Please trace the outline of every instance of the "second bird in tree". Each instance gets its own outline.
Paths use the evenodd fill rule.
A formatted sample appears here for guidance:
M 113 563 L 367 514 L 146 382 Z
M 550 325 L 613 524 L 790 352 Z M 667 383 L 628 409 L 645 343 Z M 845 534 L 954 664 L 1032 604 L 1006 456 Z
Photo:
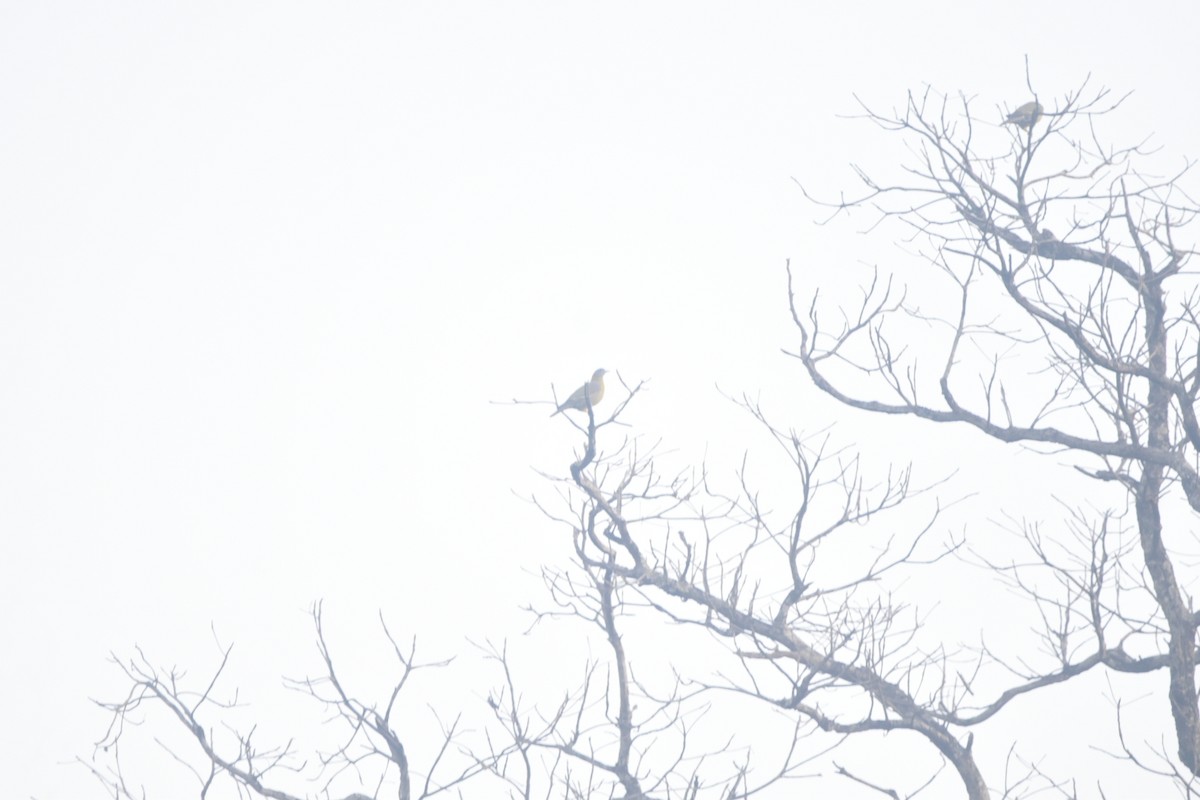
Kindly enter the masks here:
M 586 411 L 589 401 L 593 407 L 600 402 L 603 397 L 605 389 L 603 379 L 606 369 L 596 369 L 590 381 L 576 389 L 557 409 L 551 416 L 556 415 L 567 409 Z
M 1031 101 L 1022 105 L 1012 112 L 1004 121 L 1005 124 L 1013 124 L 1026 129 L 1032 128 L 1039 120 L 1043 113 L 1043 109 L 1037 101 Z

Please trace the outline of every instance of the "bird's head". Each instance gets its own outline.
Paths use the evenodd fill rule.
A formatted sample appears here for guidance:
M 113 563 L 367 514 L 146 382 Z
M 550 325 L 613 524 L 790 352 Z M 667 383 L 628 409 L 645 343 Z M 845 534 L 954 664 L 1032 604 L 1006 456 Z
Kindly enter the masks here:
M 600 381 L 606 373 L 605 369 L 601 368 L 596 370 L 593 374 L 592 381 Z

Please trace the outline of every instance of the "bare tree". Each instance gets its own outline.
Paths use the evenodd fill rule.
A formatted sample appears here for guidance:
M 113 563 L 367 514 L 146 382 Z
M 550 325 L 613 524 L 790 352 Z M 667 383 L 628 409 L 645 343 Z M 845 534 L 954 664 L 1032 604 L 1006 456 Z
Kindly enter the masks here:
M 978 749 L 1006 707 L 1103 668 L 1127 676 L 1165 676 L 1177 753 L 1157 752 L 1127 738 L 1119 701 L 1112 754 L 1193 796 L 1200 763 L 1200 730 L 1195 681 L 1197 615 L 1166 541 L 1200 509 L 1200 427 L 1191 404 L 1200 390 L 1200 343 L 1194 286 L 1178 236 L 1196 213 L 1175 175 L 1152 181 L 1136 168 L 1141 149 L 1103 147 L 1099 122 L 1118 105 L 1085 85 L 1053 104 L 1040 97 L 1033 123 L 1002 128 L 1003 112 L 926 92 L 890 116 L 864 108 L 863 118 L 908 141 L 913 159 L 900 183 L 877 182 L 862 168 L 863 196 L 831 204 L 832 217 L 866 208 L 878 223 L 899 222 L 924 257 L 916 289 L 878 271 L 855 308 L 830 310 L 819 293 L 803 304 L 790 266 L 789 293 L 801 344 L 793 353 L 818 389 L 855 409 L 958 426 L 1065 462 L 1106 490 L 1051 525 L 1013 515 L 1006 522 L 1026 548 L 1020 561 L 980 546 L 974 530 L 951 534 L 945 516 L 958 491 L 942 479 L 919 481 L 907 465 L 874 469 L 827 431 L 806 434 L 774 424 L 756 403 L 741 400 L 787 468 L 777 475 L 765 456 L 746 457 L 728 489 L 702 466 L 666 471 L 671 459 L 629 432 L 621 416 L 642 387 L 631 386 L 600 415 L 588 402 L 578 420 L 579 448 L 562 475 L 546 474 L 557 499 L 535 503 L 570 536 L 572 559 L 543 568 L 548 598 L 531 609 L 534 633 L 581 622 L 598 647 L 585 661 L 556 664 L 563 692 L 525 676 L 507 641 L 480 646 L 497 677 L 485 700 L 425 724 L 440 745 L 419 769 L 396 725 L 396 702 L 421 664 L 383 628 L 397 659 L 391 695 L 363 702 L 341 681 L 315 607 L 320 676 L 289 683 L 327 708 L 344 737 L 334 749 L 304 760 L 292 744 L 260 751 L 252 736 L 212 722 L 233 703 L 216 701 L 229 650 L 212 680 L 195 688 L 144 658 L 118 662 L 133 687 L 126 698 L 106 705 L 114 721 L 91 768 L 117 798 L 134 797 L 118 756 L 130 721 L 149 706 L 165 709 L 188 734 L 192 753 L 171 752 L 193 770 L 204 797 L 220 781 L 246 796 L 292 799 L 307 786 L 328 797 L 335 786 L 390 797 L 738 798 L 788 796 L 819 779 L 820 791 L 909 798 L 939 791 L 969 797 L 1080 796 L 1076 776 L 1060 777 L 1014 745 L 999 762 Z M 1033 653 L 939 639 L 911 583 L 931 585 L 952 565 L 1018 591 L 1040 623 Z M 760 460 L 783 490 L 756 487 Z
M 803 303 L 792 285 L 791 306 L 802 344 L 795 354 L 816 386 L 845 405 L 883 415 L 903 415 L 973 429 L 980 435 L 1066 461 L 1101 485 L 1121 489 L 1110 508 L 1073 512 L 1068 540 L 1051 544 L 1035 526 L 1023 531 L 1039 566 L 1053 574 L 1063 591 L 1051 596 L 1026 571 L 987 564 L 1029 594 L 1046 613 L 1045 637 L 1056 644 L 1060 663 L 972 716 L 950 715 L 946 721 L 968 725 L 1012 695 L 1062 681 L 1098 666 L 1125 673 L 1166 673 L 1181 784 L 1190 797 L 1200 766 L 1200 723 L 1195 676 L 1197 616 L 1187 588 L 1195 576 L 1181 574 L 1166 542 L 1188 532 L 1200 505 L 1200 429 L 1194 407 L 1200 385 L 1200 335 L 1196 276 L 1184 269 L 1193 251 L 1180 241 L 1198 209 L 1180 186 L 1189 165 L 1165 177 L 1148 176 L 1145 145 L 1114 147 L 1104 143 L 1100 124 L 1120 103 L 1085 84 L 1052 102 L 1028 88 L 1045 111 L 1039 123 L 996 131 L 1000 113 L 963 98 L 911 94 L 904 109 L 886 115 L 863 106 L 863 118 L 905 141 L 912 156 L 900 182 L 876 181 L 865 168 L 856 170 L 866 189 L 860 197 L 831 204 L 835 214 L 868 209 L 878 223 L 899 221 L 909 242 L 917 242 L 926 267 L 911 287 L 878 275 L 857 308 L 833 314 L 817 294 Z M 942 315 L 930 314 L 929 294 L 951 286 L 957 302 Z M 1123 503 L 1132 509 L 1133 542 L 1128 541 Z M 935 333 L 906 338 L 911 322 Z
M 313 610 L 322 675 L 288 683 L 326 706 L 345 734 L 339 746 L 309 762 L 293 743 L 267 750 L 223 720 L 205 720 L 233 707 L 236 699 L 218 702 L 216 688 L 229 660 L 228 647 L 213 678 L 200 687 L 187 687 L 176 672 L 155 670 L 144 656 L 120 665 L 133 686 L 125 698 L 105 705 L 114 716 L 100 752 L 115 755 L 108 782 L 116 798 L 130 796 L 117 754 L 131 720 L 151 705 L 165 708 L 193 740 L 192 755 L 170 751 L 193 770 L 203 797 L 221 780 L 247 795 L 291 800 L 307 784 L 326 795 L 348 781 L 379 796 L 432 797 L 450 791 L 496 797 L 498 779 L 509 797 L 743 798 L 821 775 L 818 763 L 853 733 L 900 729 L 923 731 L 969 774 L 977 774 L 969 753 L 904 685 L 916 672 L 939 668 L 940 658 L 924 656 L 913 646 L 916 612 L 889 597 L 892 574 L 934 563 L 955 550 L 929 538 L 939 508 L 931 495 L 927 522 L 906 534 L 885 527 L 863 533 L 919 492 L 904 469 L 873 485 L 861 474 L 857 457 L 831 448 L 824 434 L 814 446 L 797 435 L 768 428 L 796 470 L 801 508 L 773 522 L 748 486 L 731 497 L 713 491 L 704 472 L 661 476 L 657 454 L 621 434 L 620 416 L 637 388 L 599 423 L 589 407 L 581 451 L 563 481 L 566 513 L 545 509 L 573 532 L 575 566 L 545 568 L 550 604 L 533 610 L 535 627 L 582 619 L 597 631 L 607 653 L 579 666 L 564 698 L 547 706 L 544 693 L 526 691 L 504 645 L 485 647 L 486 657 L 500 667 L 501 682 L 486 697 L 491 719 L 482 738 L 465 739 L 458 719 L 439 728 L 442 745 L 433 761 L 416 771 L 393 722 L 396 703 L 420 664 L 383 628 L 399 664 L 391 695 L 371 703 L 358 700 L 339 677 L 326 637 L 319 605 Z M 877 544 L 836 575 L 822 570 L 822 554 L 840 538 Z M 836 774 L 862 785 L 874 785 L 843 766 Z M 295 779 L 286 787 L 272 777 L 287 769 Z M 869 699 L 859 712 L 847 690 Z M 634 630 L 637 650 L 630 650 L 627 627 Z M 883 699 L 884 718 L 870 711 Z M 933 779 L 924 775 L 905 795 Z M 673 634 L 682 650 L 663 644 Z M 754 741 L 771 729 L 770 742 Z
M 116 800 L 145 796 L 145 789 L 126 776 L 119 753 L 132 728 L 144 722 L 146 715 L 164 711 L 188 733 L 194 753 L 183 752 L 159 740 L 170 757 L 186 766 L 196 779 L 199 797 L 222 796 L 221 787 L 231 787 L 238 797 L 256 796 L 278 800 L 300 800 L 313 785 L 327 798 L 335 786 L 350 783 L 370 789 L 374 798 L 386 790 L 403 800 L 453 794 L 460 785 L 488 770 L 489 759 L 459 757 L 460 718 L 446 724 L 439 716 L 423 725 L 419 737 L 441 741 L 431 761 L 414 771 L 404 740 L 396 731 L 398 701 L 418 670 L 447 667 L 449 661 L 417 662 L 415 640 L 405 648 L 394 638 L 381 618 L 382 630 L 396 657 L 394 686 L 386 698 L 372 702 L 361 701 L 340 679 L 324 631 L 321 603 L 311 610 L 323 672 L 320 676 L 286 680 L 287 685 L 319 702 L 329 712 L 328 725 L 340 742 L 330 750 L 305 756 L 294 741 L 264 748 L 257 743 L 255 724 L 247 731 L 240 730 L 221 715 L 239 706 L 238 693 L 222 689 L 233 646 L 222 647 L 220 662 L 209 679 L 200 684 L 191 683 L 180 669 L 158 669 L 139 648 L 134 659 L 112 659 L 130 682 L 130 690 L 122 700 L 99 703 L 112 714 L 112 721 L 96 750 L 111 757 L 105 765 L 88 765 Z M 344 799 L 355 800 L 368 796 L 355 792 Z M 446 763 L 456 759 L 461 763 L 450 768 Z
M 890 579 L 936 563 L 957 550 L 960 544 L 930 537 L 939 509 L 935 501 L 924 524 L 905 534 L 887 527 L 887 515 L 933 487 L 915 488 L 907 468 L 872 483 L 861 473 L 859 458 L 831 447 L 827 435 L 811 439 L 772 428 L 759 408 L 746 403 L 788 455 L 798 484 L 799 508 L 781 516 L 763 509 L 743 470 L 740 493 L 726 497 L 712 491 L 708 479 L 660 478 L 653 454 L 641 455 L 630 441 L 603 457 L 597 450 L 596 432 L 616 419 L 587 427 L 588 444 L 570 471 L 572 483 L 581 490 L 573 516 L 558 518 L 574 529 L 577 561 L 605 590 L 633 596 L 641 607 L 722 643 L 740 665 L 740 676 L 681 670 L 680 685 L 697 688 L 699 694 L 729 694 L 785 712 L 795 723 L 785 762 L 775 769 L 738 769 L 716 781 L 692 775 L 692 787 L 717 788 L 716 797 L 748 797 L 799 774 L 799 768 L 852 734 L 905 730 L 924 736 L 957 771 L 972 798 L 989 794 L 970 748 L 951 732 L 953 710 L 964 691 L 951 685 L 952 668 L 946 655 L 923 653 L 915 641 L 920 620 L 914 609 L 891 597 Z M 622 734 L 612 768 L 632 797 L 635 784 L 623 770 L 632 737 Z M 578 602 L 582 593 L 564 575 L 549 573 L 551 587 Z M 900 796 L 840 767 L 837 773 L 859 784 Z M 924 776 L 905 795 L 915 794 L 935 776 Z M 617 714 L 618 732 L 627 717 Z

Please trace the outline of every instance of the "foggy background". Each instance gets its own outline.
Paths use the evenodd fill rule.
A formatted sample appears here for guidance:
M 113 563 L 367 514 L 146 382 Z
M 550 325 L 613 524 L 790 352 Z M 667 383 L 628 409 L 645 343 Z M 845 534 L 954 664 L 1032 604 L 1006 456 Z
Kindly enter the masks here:
M 994 470 L 983 441 L 975 454 L 941 430 L 854 415 L 821 398 L 782 350 L 798 342 L 786 308 L 785 260 L 811 285 L 852 290 L 863 265 L 895 268 L 912 259 L 860 218 L 814 226 L 823 215 L 796 185 L 831 199 L 857 188 L 850 162 L 887 168 L 906 157 L 900 140 L 858 120 L 854 94 L 880 110 L 903 106 L 907 91 L 963 92 L 996 118 L 1028 99 L 1024 58 L 1045 106 L 1086 79 L 1132 97 L 1103 124 L 1109 141 L 1160 145 L 1165 171 L 1198 154 L 1200 111 L 1192 95 L 1200 6 L 1180 0 L 1109 12 L 1093 3 L 604 3 L 0 3 L 0 649 L 7 722 L 0 728 L 3 795 L 44 800 L 102 795 L 81 765 L 108 722 L 88 698 L 116 700 L 126 687 L 106 658 L 143 646 L 151 660 L 209 674 L 220 643 L 236 642 L 231 685 L 245 686 L 257 718 L 287 726 L 304 700 L 279 689 L 279 677 L 316 671 L 309 606 L 323 597 L 332 644 L 370 680 L 370 659 L 388 660 L 376 614 L 431 658 L 469 652 L 468 641 L 520 636 L 528 621 L 519 608 L 544 598 L 537 569 L 570 560 L 569 536 L 527 502 L 555 491 L 534 469 L 565 475 L 579 437 L 550 405 L 604 366 L 614 399 L 620 382 L 650 381 L 627 415 L 632 434 L 663 441 L 674 465 L 704 462 L 728 480 L 746 451 L 769 450 L 760 429 L 721 393 L 757 397 L 782 426 L 833 431 L 881 464 L 913 462 L 930 479 L 960 469 L 957 493 L 983 492 L 957 519 L 973 535 L 1010 503 L 1051 508 L 1014 470 Z M 491 677 L 441 690 L 465 706 L 483 702 Z M 153 768 L 178 770 L 162 753 Z

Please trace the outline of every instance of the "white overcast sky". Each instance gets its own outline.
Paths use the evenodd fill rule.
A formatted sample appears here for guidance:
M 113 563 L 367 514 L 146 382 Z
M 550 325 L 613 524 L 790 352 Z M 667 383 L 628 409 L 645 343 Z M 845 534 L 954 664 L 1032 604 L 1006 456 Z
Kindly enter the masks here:
M 463 649 L 463 639 L 519 633 L 519 607 L 541 597 L 535 569 L 569 559 L 565 536 L 521 498 L 551 491 L 530 467 L 563 474 L 577 437 L 549 406 L 503 405 L 570 391 L 599 366 L 650 386 L 628 415 L 635 432 L 716 469 L 733 470 L 754 427 L 716 389 L 758 396 L 782 425 L 815 430 L 842 419 L 844 437 L 865 446 L 875 434 L 819 397 L 780 349 L 796 343 L 786 312 L 784 260 L 818 283 L 891 257 L 889 234 L 861 237 L 854 222 L 819 229 L 793 178 L 827 197 L 854 188 L 849 162 L 890 165 L 905 155 L 899 140 L 853 120 L 854 96 L 888 109 L 926 86 L 974 97 L 977 112 L 1025 102 L 1025 56 L 1044 103 L 1091 79 L 1131 98 L 1110 122 L 1111 139 L 1128 143 L 1151 135 L 1171 165 L 1200 154 L 1200 104 L 1194 102 L 1200 5 L 1184 0 L 1127 6 L 1092 2 L 599 3 L 23 2 L 0 0 L 0 642 L 5 721 L 0 728 L 0 795 L 43 800 L 98 796 L 98 785 L 71 760 L 103 733 L 104 719 L 87 700 L 121 693 L 106 655 L 142 645 L 156 662 L 212 667 L 212 633 L 239 644 L 238 680 L 263 684 L 311 669 L 311 631 L 304 609 L 324 597 L 332 630 L 373 638 L 376 611 L 441 655 Z

